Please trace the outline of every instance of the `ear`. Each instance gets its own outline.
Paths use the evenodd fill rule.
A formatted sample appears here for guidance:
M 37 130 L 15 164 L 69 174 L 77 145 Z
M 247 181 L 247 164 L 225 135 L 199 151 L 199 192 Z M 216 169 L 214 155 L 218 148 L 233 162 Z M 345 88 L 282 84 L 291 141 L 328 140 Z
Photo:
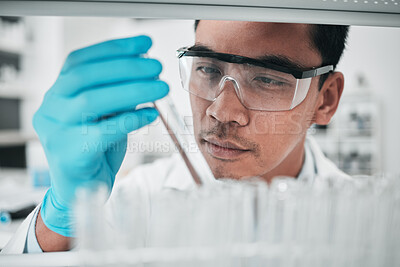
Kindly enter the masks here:
M 327 125 L 330 121 L 336 111 L 343 91 L 344 85 L 344 75 L 340 72 L 332 72 L 328 77 L 324 83 L 318 95 L 316 108 L 315 115 L 315 123 L 322 125 Z

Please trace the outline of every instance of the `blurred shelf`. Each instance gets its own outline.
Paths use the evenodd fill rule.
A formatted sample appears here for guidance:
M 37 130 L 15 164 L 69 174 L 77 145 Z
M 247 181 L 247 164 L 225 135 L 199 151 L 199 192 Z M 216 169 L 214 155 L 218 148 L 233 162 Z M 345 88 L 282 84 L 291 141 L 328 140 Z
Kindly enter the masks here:
M 246 20 L 259 21 L 299 23 L 337 24 L 400 27 L 400 7 L 399 0 L 388 1 L 340 0 L 316 0 L 312 1 L 306 0 L 272 0 L 268 1 L 256 0 L 152 0 L 148 1 L 138 0 L 94 0 L 62 1 L 58 0 L 36 1 L 17 0 L 11 1 L 0 0 L 0 15 L 15 16 L 27 16 L 32 15 L 49 16 L 113 16 L 143 18 L 204 19 Z
M 25 84 L 16 82 L 12 83 L 4 83 L 0 82 L 0 98 L 15 98 L 22 99 L 28 97 L 29 97 L 29 94 L 27 92 L 26 85 Z
M 339 168 L 350 175 L 361 174 L 366 174 L 371 175 L 381 170 L 382 162 L 381 137 L 380 116 L 381 115 L 379 101 L 367 90 L 360 84 L 357 93 L 344 95 L 341 101 L 340 106 L 333 122 L 326 128 L 315 126 L 312 132 L 316 140 L 320 145 L 325 154 L 334 161 Z
M 77 251 L 69 251 L 65 252 L 52 252 L 42 253 L 20 254 L 7 254 L 1 255 L 2 266 L 14 267 L 12 266 L 35 266 L 39 267 L 50 266 L 54 267 L 63 266 L 71 266 L 69 267 L 78 266 L 82 266 L 82 255 Z
M 378 141 L 374 138 L 370 136 L 340 136 L 340 142 L 343 143 L 378 143 Z
M 7 52 L 7 53 L 11 53 L 15 54 L 20 55 L 25 53 L 25 46 L 20 44 L 16 43 L 5 42 L 5 40 L 0 39 L 0 51 Z
M 23 133 L 17 130 L 0 130 L 0 146 L 7 146 L 20 145 L 24 144 L 29 141 L 39 139 L 35 136 L 37 135 L 31 134 Z

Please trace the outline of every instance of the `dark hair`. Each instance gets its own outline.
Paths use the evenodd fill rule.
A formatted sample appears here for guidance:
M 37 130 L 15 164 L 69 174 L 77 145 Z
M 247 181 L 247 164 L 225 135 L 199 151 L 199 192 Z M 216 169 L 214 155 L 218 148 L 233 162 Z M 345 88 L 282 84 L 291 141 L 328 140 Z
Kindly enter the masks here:
M 335 69 L 342 55 L 346 45 L 349 28 L 349 26 L 341 25 L 325 25 L 317 24 L 311 26 L 310 33 L 310 37 L 312 44 L 317 50 L 320 54 L 322 58 L 322 66 L 327 65 L 333 65 Z M 330 74 L 328 73 L 320 76 L 319 83 L 319 89 L 321 89 L 323 84 Z
M 327 65 L 333 65 L 335 69 L 342 55 L 345 48 L 346 43 L 349 29 L 349 26 L 345 25 L 332 25 L 312 24 L 309 32 L 311 41 L 313 46 L 320 54 L 322 58 L 322 66 Z M 329 75 L 329 73 L 321 75 L 319 81 L 319 89 L 321 89 L 323 84 Z M 196 20 L 194 26 L 196 32 L 200 20 Z

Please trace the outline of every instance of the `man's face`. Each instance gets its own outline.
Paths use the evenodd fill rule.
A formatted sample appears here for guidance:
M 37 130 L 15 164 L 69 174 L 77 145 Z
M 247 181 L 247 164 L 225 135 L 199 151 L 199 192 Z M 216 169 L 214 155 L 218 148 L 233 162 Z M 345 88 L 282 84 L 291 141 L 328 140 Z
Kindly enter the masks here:
M 197 141 L 202 152 L 216 177 L 225 177 L 238 179 L 242 177 L 261 176 L 267 178 L 277 175 L 297 175 L 298 167 L 302 164 L 305 133 L 313 120 L 318 92 L 318 78 L 313 78 L 309 92 L 305 100 L 295 108 L 289 111 L 260 111 L 250 110 L 243 106 L 237 96 L 232 82 L 226 82 L 223 89 L 218 97 L 214 102 L 208 101 L 191 94 L 190 98 L 193 114 L 194 129 Z M 256 58 L 272 55 L 283 56 L 295 63 L 306 68 L 310 68 L 320 66 L 322 62 L 321 55 L 310 45 L 309 30 L 308 25 L 247 22 L 209 21 L 201 21 L 196 32 L 196 45 L 206 46 L 214 51 Z

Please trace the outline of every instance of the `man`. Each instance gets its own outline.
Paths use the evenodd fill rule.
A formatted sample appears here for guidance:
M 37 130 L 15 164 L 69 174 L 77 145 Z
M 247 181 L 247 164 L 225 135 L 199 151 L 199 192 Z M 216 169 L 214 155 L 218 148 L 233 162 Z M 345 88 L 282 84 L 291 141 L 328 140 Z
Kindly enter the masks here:
M 194 47 L 179 49 L 182 82 L 190 94 L 195 136 L 200 149 L 216 178 L 226 177 L 237 179 L 254 176 L 259 176 L 269 183 L 273 177 L 280 175 L 295 177 L 314 183 L 326 176 L 346 179 L 346 175 L 337 169 L 322 153 L 312 139 L 306 139 L 307 129 L 314 123 L 325 125 L 329 123 L 337 108 L 344 87 L 344 78 L 342 73 L 334 71 L 344 49 L 348 30 L 347 26 L 333 26 L 227 21 L 196 21 L 196 42 Z M 152 45 L 148 37 L 139 37 L 110 41 L 72 52 L 67 59 L 58 79 L 45 96 L 42 105 L 35 115 L 33 122 L 46 153 L 50 168 L 52 184 L 42 203 L 25 221 L 3 252 L 13 253 L 68 250 L 71 237 L 72 221 L 71 210 L 75 189 L 80 186 L 89 186 L 95 181 L 105 182 L 111 192 L 116 174 L 124 157 L 126 144 L 128 133 L 154 120 L 158 114 L 151 108 L 132 110 L 135 106 L 162 98 L 168 93 L 168 86 L 157 79 L 162 67 L 156 60 L 141 57 Z M 188 179 L 180 178 L 189 175 L 182 162 L 177 156 L 135 169 L 128 178 L 119 185 L 128 188 L 137 188 L 151 195 L 169 187 L 185 190 L 193 186 Z

